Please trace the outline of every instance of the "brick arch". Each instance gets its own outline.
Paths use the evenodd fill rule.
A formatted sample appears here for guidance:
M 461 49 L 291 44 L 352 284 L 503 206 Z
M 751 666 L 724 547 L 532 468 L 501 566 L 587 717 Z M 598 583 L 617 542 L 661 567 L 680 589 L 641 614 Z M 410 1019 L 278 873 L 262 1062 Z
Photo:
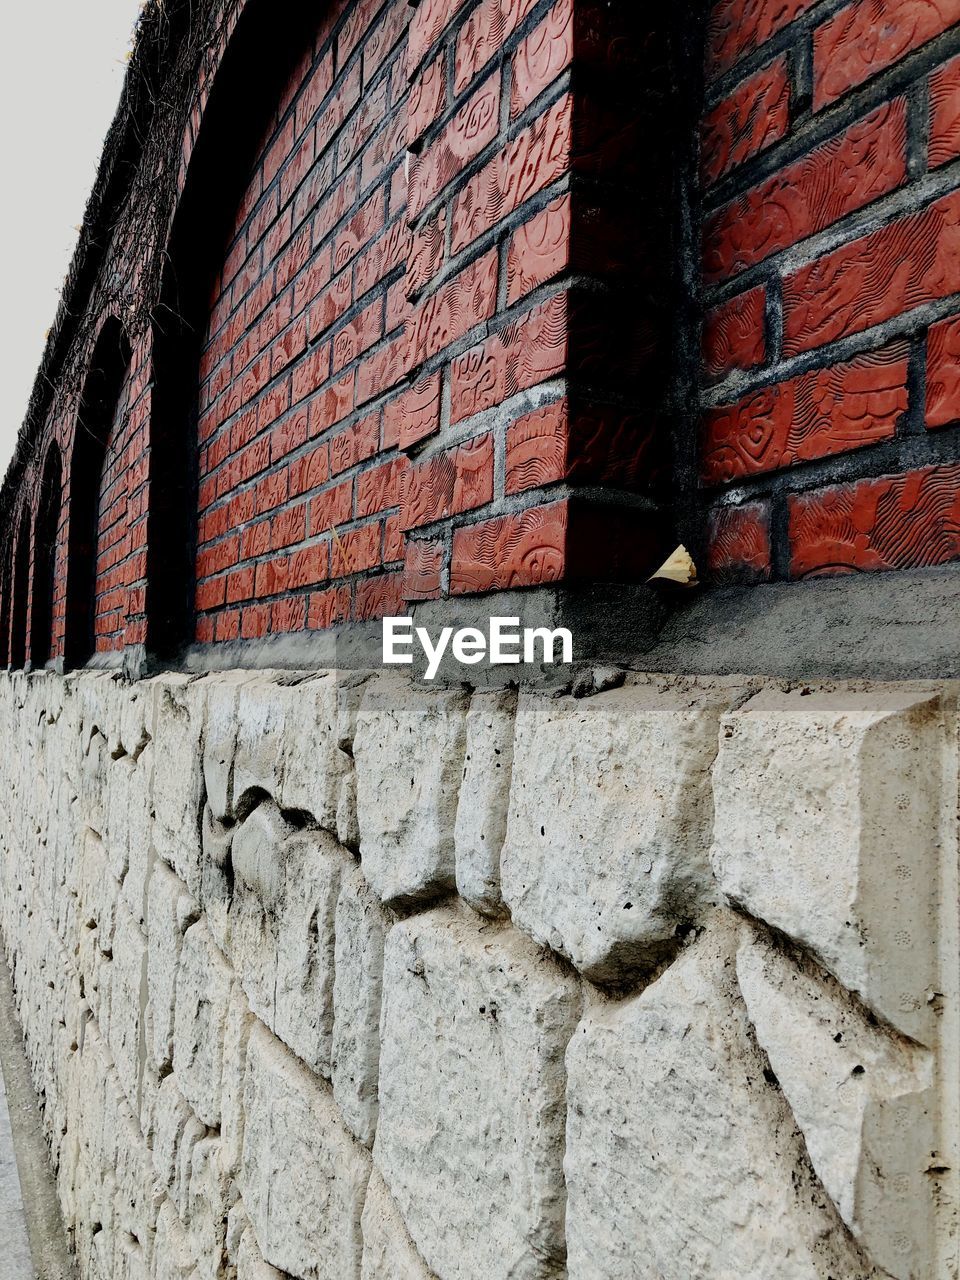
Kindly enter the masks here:
M 67 668 L 83 666 L 96 651 L 95 625 L 97 612 L 97 562 L 102 483 L 106 457 L 118 404 L 131 362 L 130 342 L 119 320 L 110 316 L 101 327 L 87 373 L 76 421 L 70 464 L 69 525 L 67 555 L 66 610 L 64 638 L 64 663 Z
M 34 516 L 31 604 L 30 651 L 31 666 L 35 669 L 42 669 L 52 656 L 56 559 L 56 554 L 63 502 L 63 469 L 60 447 L 53 439 L 48 447 L 42 470 L 38 501 Z
M 10 659 L 10 639 L 13 541 L 8 535 L 4 540 L 0 554 L 0 669 L 8 668 Z
M 16 526 L 16 533 L 12 546 L 11 579 L 12 577 L 10 640 L 9 652 L 10 666 L 14 669 L 21 669 L 26 665 L 30 556 L 30 527 L 29 512 L 24 504 L 21 508 L 20 516 Z
M 200 355 L 211 293 L 220 265 L 221 250 L 249 175 L 260 138 L 276 114 L 278 102 L 294 70 L 312 50 L 313 33 L 326 7 L 306 0 L 246 0 L 216 70 L 192 149 L 168 244 L 152 336 L 153 391 L 150 420 L 150 499 L 147 529 L 146 647 L 161 662 L 174 658 L 194 638 L 194 586 L 197 510 L 197 430 Z M 333 3 L 328 8 L 340 11 L 344 5 Z

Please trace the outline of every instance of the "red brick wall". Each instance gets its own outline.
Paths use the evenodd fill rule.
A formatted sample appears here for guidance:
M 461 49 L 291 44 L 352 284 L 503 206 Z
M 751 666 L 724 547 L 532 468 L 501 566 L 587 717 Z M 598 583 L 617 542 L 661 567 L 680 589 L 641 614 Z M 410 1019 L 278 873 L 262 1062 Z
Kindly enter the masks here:
M 715 0 L 707 32 L 707 105 L 702 136 L 704 219 L 702 250 L 706 294 L 700 475 L 708 510 L 709 562 L 717 577 L 763 578 L 940 564 L 960 557 L 960 501 L 952 459 L 958 456 L 960 297 L 960 0 Z
M 642 277 L 650 295 L 658 273 L 636 249 L 640 223 L 619 200 L 598 200 L 598 181 L 632 180 L 644 167 L 634 84 L 633 17 L 619 18 L 602 3 L 428 0 L 413 9 L 405 0 L 367 0 L 325 17 L 263 140 L 214 292 L 201 367 L 197 640 L 251 638 L 400 611 L 405 601 L 583 576 L 635 575 L 647 569 L 667 523 L 616 501 L 617 490 L 655 489 L 663 477 L 654 465 L 657 362 L 663 347 L 642 294 L 627 288 Z M 572 541 L 585 528 L 627 537 L 617 561 L 573 550 Z M 578 507 L 571 485 L 603 480 L 615 501 Z M 585 70 L 576 91 L 570 80 L 574 61 Z M 631 403 L 643 384 L 645 416 Z M 658 246 L 657 264 L 671 256 L 667 241 Z

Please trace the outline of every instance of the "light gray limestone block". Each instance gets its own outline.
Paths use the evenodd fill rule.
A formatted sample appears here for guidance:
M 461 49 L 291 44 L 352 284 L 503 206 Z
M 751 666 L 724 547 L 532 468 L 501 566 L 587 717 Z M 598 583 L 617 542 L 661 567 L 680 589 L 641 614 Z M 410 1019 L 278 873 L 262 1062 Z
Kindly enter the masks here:
M 713 894 L 708 858 L 712 825 L 711 767 L 716 754 L 719 718 L 732 696 L 728 688 L 702 689 L 648 682 L 609 691 L 588 700 L 523 695 L 518 709 L 507 837 L 502 859 L 502 891 L 515 923 L 538 941 L 566 955 L 583 974 L 598 982 L 619 981 L 659 961 Z
M 329 1090 L 263 1026 L 254 1026 L 249 1042 L 244 1100 L 245 1117 L 241 1194 L 263 1256 L 270 1265 L 306 1280 L 355 1280 L 359 1276 L 361 1252 L 360 1217 L 370 1172 L 370 1157 L 344 1127 Z
M 694 1276 L 744 1280 L 820 1280 L 827 1276 L 859 1280 L 875 1275 L 847 1234 L 834 1207 L 810 1171 L 793 1118 L 775 1084 L 765 1079 L 766 1062 L 755 1044 L 734 976 L 737 922 L 718 918 L 662 975 L 637 996 L 618 1003 L 597 1001 L 575 1032 L 568 1051 L 569 1099 L 565 1169 L 568 1190 L 567 1229 L 570 1280 L 688 1280 Z
M 181 946 L 176 981 L 173 1067 L 181 1090 L 200 1120 L 207 1126 L 218 1127 L 220 1123 L 223 1055 L 227 1011 L 233 975 L 211 937 L 206 923 L 202 919 L 187 929 Z
M 366 878 L 382 900 L 389 905 L 423 902 L 455 888 L 455 820 L 465 745 L 467 695 L 459 690 L 424 690 L 387 678 L 378 678 L 367 684 L 358 716 L 354 745 L 357 774 L 357 804 L 361 858 Z
M 496 917 L 507 914 L 500 888 L 500 861 L 506 836 L 513 757 L 514 726 L 517 704 L 517 693 L 509 691 L 474 692 L 467 715 L 465 760 L 455 825 L 457 889 L 464 900 L 483 914 Z
M 810 949 L 841 982 L 897 1029 L 926 1044 L 935 1036 L 935 1010 L 938 859 L 943 803 L 955 811 L 955 802 L 944 795 L 944 730 L 941 701 L 934 695 L 908 686 L 881 686 L 870 691 L 763 692 L 725 720 L 714 779 L 716 822 L 713 862 L 721 887 L 730 899 Z
M 577 982 L 552 959 L 510 928 L 481 921 L 465 908 L 429 912 L 394 926 L 386 939 L 380 1071 L 380 1112 L 373 1154 L 423 1259 L 440 1276 L 472 1275 L 515 1280 L 564 1275 L 564 1050 L 579 1018 L 580 996 Z
M 870 1023 L 832 979 L 818 978 L 811 966 L 798 964 L 751 927 L 745 927 L 737 958 L 737 977 L 759 1042 L 800 1127 L 812 1165 L 843 1218 L 876 1263 L 897 1280 L 935 1274 L 935 1184 L 928 1172 L 939 1144 L 933 1054 Z
M 353 866 L 343 874 L 336 908 L 333 1004 L 332 1078 L 334 1098 L 348 1127 L 364 1145 L 372 1145 L 376 1127 L 380 1048 L 379 1031 L 382 985 L 384 941 L 390 922 L 359 868 Z
M 361 1221 L 363 1248 L 361 1280 L 435 1280 L 415 1248 L 397 1208 L 379 1172 L 374 1168 L 365 1200 Z
M 187 930 L 199 917 L 199 908 L 184 885 L 165 863 L 158 861 L 153 866 L 148 884 L 147 903 L 147 982 L 151 1034 L 147 1049 L 156 1068 L 167 1068 L 173 1060 L 176 981 L 183 938 Z
M 233 841 L 234 892 L 230 916 L 231 949 L 238 976 L 254 1013 L 310 1067 L 329 1076 L 333 1023 L 334 921 L 341 876 L 353 862 L 330 835 L 321 831 L 299 830 L 286 821 L 272 802 L 263 801 L 237 831 Z
M 184 882 L 195 898 L 200 898 L 202 857 L 201 822 L 204 787 L 202 760 L 204 701 L 204 684 L 181 676 L 169 675 L 152 680 L 154 698 L 154 759 L 163 762 L 163 767 L 154 769 L 154 844 L 156 851 Z

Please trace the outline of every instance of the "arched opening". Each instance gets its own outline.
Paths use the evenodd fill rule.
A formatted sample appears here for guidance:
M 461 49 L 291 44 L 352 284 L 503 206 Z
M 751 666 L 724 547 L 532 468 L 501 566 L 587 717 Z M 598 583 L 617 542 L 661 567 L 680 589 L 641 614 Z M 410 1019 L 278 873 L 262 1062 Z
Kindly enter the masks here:
M 98 531 L 101 485 L 105 459 L 118 404 L 130 362 L 130 346 L 122 327 L 117 319 L 109 318 L 101 329 L 82 394 L 76 425 L 70 469 L 70 505 L 68 543 L 64 662 L 68 669 L 84 665 L 95 652 L 95 633 Z
M 26 636 L 30 550 L 29 518 L 25 510 L 21 515 L 15 545 L 13 562 L 12 609 L 10 636 L 10 664 L 13 669 L 22 669 L 26 662 Z
M 50 443 L 43 468 L 39 500 L 34 522 L 34 542 L 30 642 L 31 665 L 36 669 L 42 669 L 52 655 L 54 590 L 55 582 L 56 552 L 62 504 L 62 467 L 60 451 L 55 441 Z
M 150 499 L 147 540 L 147 646 L 152 656 L 167 662 L 194 639 L 197 499 L 197 433 L 200 354 L 207 323 L 212 286 L 221 265 L 222 251 L 264 133 L 274 119 L 284 88 L 313 39 L 323 7 L 303 0 L 248 0 L 223 56 L 204 113 L 165 255 L 166 263 L 154 325 L 151 425 Z

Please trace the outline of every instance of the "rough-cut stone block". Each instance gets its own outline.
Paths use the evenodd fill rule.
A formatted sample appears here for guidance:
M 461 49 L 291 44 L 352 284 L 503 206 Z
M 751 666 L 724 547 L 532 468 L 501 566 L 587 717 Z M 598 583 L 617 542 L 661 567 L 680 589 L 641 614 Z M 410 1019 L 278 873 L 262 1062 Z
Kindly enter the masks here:
M 719 921 L 638 997 L 590 1010 L 577 1030 L 568 1049 L 569 1105 L 565 1167 L 568 1188 L 567 1235 L 570 1280 L 635 1280 L 638 1274 L 670 1280 L 737 1275 L 738 1280 L 810 1280 L 827 1276 L 864 1280 L 873 1274 L 845 1232 L 833 1206 L 809 1171 L 791 1114 L 775 1086 L 764 1079 L 765 1061 L 754 1044 L 734 976 L 735 923 Z
M 395 926 L 386 939 L 380 1074 L 380 1112 L 374 1155 L 422 1257 L 440 1275 L 474 1275 L 495 1278 L 550 1277 L 563 1275 L 564 1050 L 580 1013 L 578 984 L 516 932 L 479 921 L 464 909 L 462 915 L 437 910 Z
M 147 1042 L 155 1067 L 164 1068 L 171 1063 L 173 1055 L 176 980 L 183 937 L 189 926 L 198 919 L 199 909 L 181 882 L 165 864 L 158 861 L 153 867 L 148 886 L 147 919 L 147 978 L 151 1034 Z
M 248 672 L 231 672 L 207 678 L 203 683 L 205 707 L 203 746 L 203 773 L 207 802 L 214 816 L 221 821 L 234 815 L 233 788 L 238 719 L 237 709 L 240 686 L 243 682 L 257 678 Z
M 226 1018 L 232 978 L 232 972 L 213 942 L 205 922 L 201 920 L 187 929 L 182 943 L 176 981 L 174 1046 L 173 1062 L 175 1074 L 184 1096 L 205 1125 L 219 1127 L 223 1049 Z
M 142 1011 L 141 1007 L 146 973 L 146 940 L 137 922 L 122 903 L 118 906 L 113 949 L 112 1009 L 110 1024 L 109 1046 L 114 1063 L 118 1070 L 121 1087 L 134 1114 L 139 1115 L 141 1066 L 140 1053 Z
M 334 920 L 341 875 L 352 863 L 333 838 L 321 831 L 299 831 L 286 822 L 272 801 L 258 806 L 233 838 L 235 885 L 231 913 L 231 945 L 237 972 L 254 1012 L 311 1068 L 329 1076 L 333 1022 Z
M 241 1192 L 263 1256 L 270 1265 L 307 1280 L 349 1280 L 359 1274 L 361 1252 L 360 1217 L 370 1170 L 369 1157 L 344 1128 L 329 1091 L 262 1026 L 256 1025 L 250 1037 L 244 1098 L 245 1121 Z
M 517 703 L 516 694 L 509 690 L 474 694 L 467 714 L 465 760 L 455 826 L 457 887 L 460 895 L 478 911 L 495 917 L 506 914 L 500 887 L 500 860 L 506 835 L 513 756 L 514 723 Z
M 126 857 L 127 867 L 121 890 L 121 899 L 139 924 L 145 924 L 147 901 L 147 887 L 151 867 L 154 860 L 152 829 L 152 797 L 154 756 L 152 744 L 148 744 L 142 751 L 135 765 L 128 787 L 128 808 L 125 820 L 126 832 Z
M 522 696 L 518 709 L 508 830 L 502 861 L 503 893 L 516 925 L 568 957 L 581 972 L 596 981 L 614 981 L 659 959 L 711 892 L 708 856 L 712 813 L 709 771 L 716 753 L 720 711 L 730 700 L 722 691 L 663 687 L 650 683 L 613 690 L 589 699 L 549 699 L 537 694 Z
M 155 1244 L 156 1265 L 155 1270 L 155 1280 L 189 1280 L 196 1272 L 196 1261 L 185 1231 L 177 1216 L 176 1209 L 170 1201 L 165 1200 L 157 1216 Z
M 457 690 L 429 691 L 384 678 L 368 684 L 359 712 L 354 745 L 357 773 L 357 804 L 362 862 L 367 879 L 384 902 L 397 903 L 424 901 L 455 887 L 455 853 L 454 830 L 465 743 L 466 695 Z
M 373 1142 L 377 1115 L 380 1042 L 379 1037 L 384 941 L 390 923 L 359 868 L 352 868 L 343 876 L 336 908 L 333 1007 L 332 1081 L 335 1100 L 348 1127 L 361 1142 L 368 1146 Z
M 365 1200 L 361 1221 L 363 1248 L 361 1280 L 431 1280 L 432 1275 L 413 1245 L 399 1212 L 379 1172 L 374 1168 Z
M 936 1012 L 928 996 L 936 989 L 935 945 L 939 839 L 944 796 L 944 733 L 940 700 L 930 693 L 892 686 L 867 692 L 839 690 L 804 694 L 764 691 L 725 721 L 714 779 L 716 818 L 713 863 L 722 888 L 731 899 L 812 950 L 841 982 L 901 1031 L 927 1044 L 935 1033 Z
M 812 1165 L 841 1215 L 875 1262 L 897 1280 L 934 1274 L 934 1184 L 928 1172 L 932 1152 L 938 1148 L 933 1058 L 929 1051 L 896 1038 L 872 1024 L 834 982 L 784 954 L 747 927 L 736 958 L 738 981 L 760 1044 L 801 1129 Z
M 200 898 L 202 853 L 201 846 L 201 812 L 204 787 L 201 750 L 203 726 L 203 685 L 179 676 L 165 676 L 154 681 L 154 758 L 164 764 L 154 770 L 154 840 L 156 851 L 172 868 L 196 898 Z
M 237 1260 L 237 1280 L 284 1280 L 283 1274 L 265 1262 L 260 1252 L 253 1229 L 248 1226 L 241 1236 Z
M 239 1167 L 242 1154 L 244 1120 L 243 1109 L 243 1096 L 248 1038 L 255 1021 L 239 982 L 235 980 L 232 987 L 225 1026 L 221 1106 L 221 1162 L 227 1171 L 234 1174 Z

